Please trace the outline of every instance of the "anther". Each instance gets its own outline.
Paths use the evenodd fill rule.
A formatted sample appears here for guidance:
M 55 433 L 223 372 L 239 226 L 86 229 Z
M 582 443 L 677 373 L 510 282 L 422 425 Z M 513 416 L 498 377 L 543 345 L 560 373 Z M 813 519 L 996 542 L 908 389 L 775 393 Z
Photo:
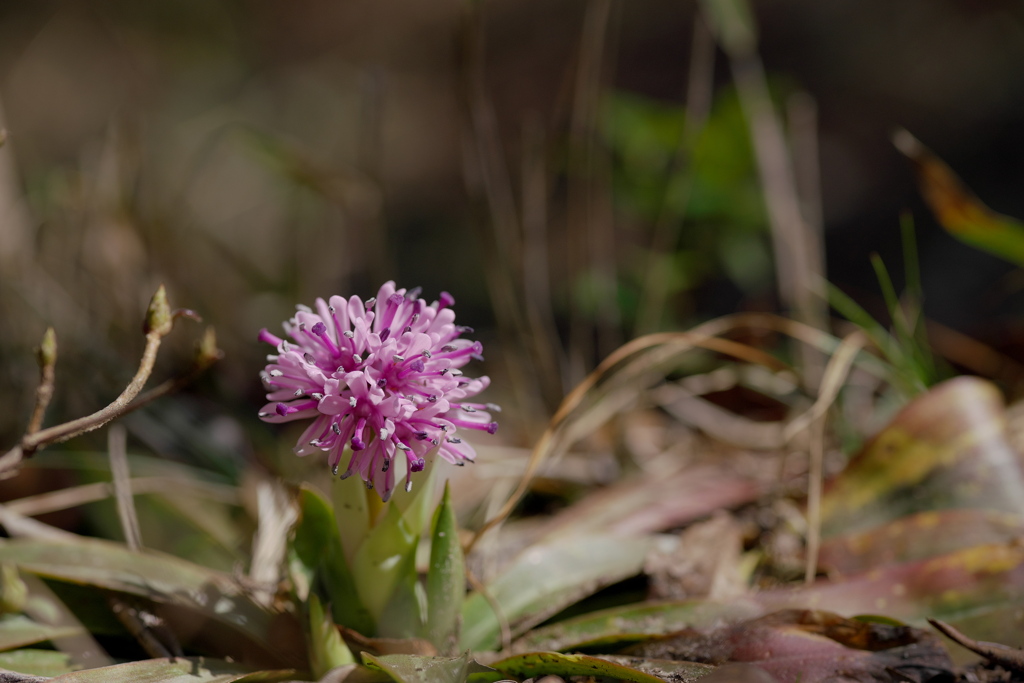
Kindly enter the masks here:
M 351 339 L 355 337 L 354 332 L 350 330 L 347 330 L 343 332 L 343 336 L 347 337 L 345 338 Z
M 349 404 L 351 408 L 353 408 L 357 407 L 358 402 L 356 397 L 354 396 L 350 396 L 349 400 Z
M 315 364 L 315 359 L 314 357 L 311 353 L 308 352 L 304 353 L 304 360 L 309 364 Z

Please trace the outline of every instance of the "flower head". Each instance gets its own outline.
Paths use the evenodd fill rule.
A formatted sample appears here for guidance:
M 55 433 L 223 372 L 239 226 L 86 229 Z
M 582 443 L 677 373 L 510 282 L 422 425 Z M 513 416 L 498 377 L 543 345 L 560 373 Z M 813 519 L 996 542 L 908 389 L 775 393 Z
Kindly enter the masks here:
M 277 347 L 261 375 L 269 402 L 258 415 L 268 423 L 312 419 L 294 449 L 298 456 L 325 450 L 331 470 L 337 475 L 345 449 L 351 452 L 342 479 L 357 474 L 387 502 L 401 474 L 407 473 L 406 489 L 411 488 L 411 473 L 421 471 L 431 451 L 451 463 L 461 465 L 476 458 L 473 448 L 458 436 L 459 428 L 497 432 L 488 410 L 500 410 L 497 406 L 465 401 L 489 386 L 489 377 L 465 378 L 460 369 L 473 358 L 481 359 L 482 344 L 459 337 L 473 329 L 454 325 L 453 298 L 446 291 L 430 305 L 419 297 L 419 290 L 396 290 L 394 282 L 386 282 L 375 297 L 363 302 L 359 297 L 316 299 L 316 310 L 300 305 L 294 317 L 283 324 L 288 339 L 282 339 L 262 329 L 258 338 Z

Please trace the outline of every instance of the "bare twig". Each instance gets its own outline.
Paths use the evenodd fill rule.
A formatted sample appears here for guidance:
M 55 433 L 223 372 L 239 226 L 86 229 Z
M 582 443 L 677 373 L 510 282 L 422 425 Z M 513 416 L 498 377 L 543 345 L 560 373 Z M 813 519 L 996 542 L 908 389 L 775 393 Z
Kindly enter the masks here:
M 195 313 L 186 309 L 171 311 L 167 302 L 165 288 L 161 285 L 150 302 L 144 327 L 146 344 L 138 370 L 128 385 L 112 403 L 90 415 L 39 431 L 35 413 L 21 442 L 0 457 L 0 478 L 11 474 L 23 459 L 50 444 L 62 442 L 99 428 L 120 416 L 138 408 L 156 398 L 179 388 L 204 370 L 221 356 L 211 330 L 204 336 L 193 370 L 181 379 L 166 382 L 140 398 L 139 402 L 133 404 L 151 374 L 162 339 L 170 332 L 176 319 L 183 317 L 199 319 Z M 41 400 L 37 391 L 36 412 L 40 412 L 38 423 L 42 418 L 40 408 Z M 55 361 L 55 345 L 54 341 L 53 359 L 50 363 L 52 373 L 52 365 Z M 47 406 L 43 402 L 42 411 Z
M 52 327 L 48 327 L 44 334 L 37 354 L 40 368 L 40 381 L 36 390 L 35 405 L 26 430 L 26 434 L 30 435 L 39 431 L 47 408 L 53 396 L 55 375 L 55 367 L 57 356 L 57 344 L 56 333 Z
M 1001 644 L 975 640 L 970 638 L 950 625 L 937 619 L 928 618 L 928 622 L 944 635 L 963 647 L 996 664 L 1019 674 L 1024 672 L 1024 651 Z

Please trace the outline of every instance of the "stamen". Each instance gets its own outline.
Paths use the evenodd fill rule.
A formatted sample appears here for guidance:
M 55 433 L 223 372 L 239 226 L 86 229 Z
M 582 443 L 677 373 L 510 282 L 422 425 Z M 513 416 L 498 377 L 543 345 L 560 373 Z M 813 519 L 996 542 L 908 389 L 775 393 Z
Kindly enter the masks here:
M 304 354 L 304 359 L 306 363 L 311 364 L 315 364 L 315 358 L 311 353 L 307 352 L 305 353 Z
M 415 287 L 407 293 L 405 298 L 411 300 L 415 300 L 419 298 L 422 292 L 422 287 L 420 286 Z
M 389 337 L 391 330 L 389 327 L 382 330 L 379 335 L 382 343 Z
M 350 396 L 349 400 L 349 404 L 351 408 L 356 408 L 358 404 L 358 399 L 354 396 Z
M 502 412 L 502 408 L 498 405 L 493 403 L 487 403 L 486 406 L 490 411 L 497 412 L 499 413 Z
M 349 339 L 353 339 L 355 335 L 354 336 L 354 332 L 350 330 L 347 330 L 343 332 L 343 336 L 344 336 Z
M 370 310 L 375 306 L 376 302 L 376 298 L 374 297 L 370 297 L 372 298 L 367 299 L 365 303 L 365 307 L 368 312 Z

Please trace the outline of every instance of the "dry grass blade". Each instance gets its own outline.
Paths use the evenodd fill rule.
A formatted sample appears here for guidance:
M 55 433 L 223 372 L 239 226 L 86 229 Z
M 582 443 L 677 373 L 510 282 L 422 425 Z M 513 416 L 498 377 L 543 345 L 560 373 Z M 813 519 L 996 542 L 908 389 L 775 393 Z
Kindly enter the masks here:
M 6 503 L 6 507 L 10 512 L 27 517 L 37 516 L 107 499 L 114 493 L 112 482 L 96 482 L 22 498 Z M 185 495 L 203 498 L 230 505 L 238 505 L 240 501 L 238 491 L 234 487 L 195 480 L 184 477 L 140 477 L 129 480 L 132 493 L 136 495 L 143 494 L 166 494 L 171 491 L 180 496 Z
M 285 558 L 288 532 L 298 518 L 298 513 L 287 492 L 280 482 L 268 479 L 263 479 L 257 483 L 258 524 L 253 540 L 252 562 L 248 573 L 254 587 L 253 597 L 262 604 L 271 605 L 281 573 L 281 568 Z
M 697 428 L 718 441 L 736 446 L 757 450 L 775 450 L 785 445 L 786 441 L 781 424 L 777 422 L 760 422 L 743 417 L 700 398 L 679 385 L 665 385 L 655 390 L 652 395 L 656 402 L 671 415 L 683 422 Z
M 74 662 L 86 668 L 94 668 L 112 665 L 114 662 L 68 608 L 64 605 L 41 579 L 28 573 L 23 573 L 22 577 L 29 589 L 30 597 L 25 609 L 26 613 L 38 622 L 52 626 L 64 626 L 76 629 L 78 634 L 54 639 L 53 644 L 55 648 L 71 657 Z
M 822 390 L 815 404 L 786 428 L 787 439 L 808 426 L 832 404 L 864 341 L 855 334 L 841 342 L 822 330 L 772 314 L 734 314 L 707 322 L 687 332 L 653 334 L 635 339 L 616 350 L 567 395 L 532 450 L 529 462 L 517 487 L 499 511 L 478 530 L 467 546 L 467 552 L 490 530 L 505 520 L 525 493 L 542 463 L 566 450 L 572 444 L 576 424 L 595 415 L 594 397 L 603 398 L 597 390 L 618 389 L 620 396 L 628 392 L 635 395 L 637 386 L 647 387 L 643 380 L 683 353 L 699 347 L 778 370 L 786 368 L 779 360 L 760 350 L 718 336 L 739 329 L 765 329 L 781 332 L 820 350 L 834 354 L 822 385 Z M 886 377 L 886 371 L 869 355 L 861 359 L 864 370 Z M 588 427 L 598 420 L 592 418 Z
M 674 249 L 678 240 L 684 216 L 669 211 L 670 203 L 679 206 L 684 213 L 693 187 L 693 173 L 685 170 L 689 164 L 693 150 L 709 116 L 714 88 L 715 44 L 706 22 L 698 13 L 694 20 L 684 124 L 683 130 L 667 170 L 661 202 L 654 224 L 650 247 L 650 262 L 646 274 L 637 317 L 636 331 L 643 333 L 656 329 L 664 308 L 668 273 L 657 265 L 655 260 Z M 683 186 L 678 190 L 682 196 L 670 199 L 669 192 L 679 185 L 675 181 L 680 173 L 685 173 Z
M 825 369 L 818 398 L 810 408 L 787 425 L 784 432 L 787 443 L 809 427 L 811 431 L 809 463 L 807 556 L 805 568 L 805 582 L 812 582 L 817 572 L 817 558 L 820 545 L 821 521 L 821 506 L 825 427 L 826 413 L 837 397 L 852 367 L 857 354 L 867 342 L 867 336 L 859 330 L 845 337 Z
M 629 342 L 608 357 L 575 388 L 567 396 L 534 447 L 526 470 L 516 489 L 497 514 L 479 529 L 467 546 L 467 553 L 485 533 L 506 519 L 525 492 L 541 464 L 548 459 L 563 452 L 580 436 L 577 423 L 594 416 L 588 414 L 597 411 L 597 418 L 588 421 L 587 429 L 597 422 L 601 422 L 618 407 L 613 404 L 635 395 L 640 387 L 646 388 L 651 377 L 664 373 L 666 363 L 671 362 L 682 354 L 699 347 L 777 369 L 783 369 L 785 365 L 767 353 L 733 341 L 691 331 L 648 335 Z M 611 394 L 611 399 L 601 404 Z
M 22 537 L 42 540 L 65 541 L 79 538 L 76 534 L 64 530 L 24 516 L 4 505 L 0 505 L 0 523 L 11 537 Z
M 126 449 L 126 431 L 122 425 L 118 424 L 111 427 L 108 440 L 109 456 L 115 494 L 115 499 L 122 530 L 125 536 L 126 545 L 133 551 L 141 550 L 141 535 L 132 492 L 130 484 L 130 475 Z

